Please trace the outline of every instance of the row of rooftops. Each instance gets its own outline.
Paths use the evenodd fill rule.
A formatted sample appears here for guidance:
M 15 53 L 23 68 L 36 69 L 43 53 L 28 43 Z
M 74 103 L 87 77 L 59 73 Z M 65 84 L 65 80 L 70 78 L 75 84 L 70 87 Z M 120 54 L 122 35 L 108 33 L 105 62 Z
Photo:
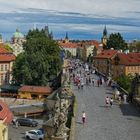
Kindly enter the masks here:
M 25 85 L 21 87 L 21 89 L 20 87 L 18 91 L 21 92 L 33 92 L 31 93 L 35 92 L 33 93 L 39 93 L 43 94 L 44 93 L 48 93 L 48 94 L 52 93 L 53 89 L 49 87 L 45 86 L 33 86 Z
M 16 58 L 16 56 L 12 53 L 8 51 L 8 50 L 4 48 L 4 44 L 0 44 L 0 62 L 7 62 L 14 61 Z
M 13 119 L 13 115 L 8 106 L 4 101 L 0 100 L 0 120 L 4 122 L 3 123 L 6 125 L 9 125 Z M 22 86 L 21 89 L 20 87 L 18 91 L 21 92 L 28 92 L 40 94 L 45 94 L 50 95 L 53 91 L 53 89 L 49 87 L 43 86 L 30 86 L 24 85 L 26 86 Z
M 67 42 L 61 41 L 57 42 L 60 44 L 58 45 L 64 48 L 76 48 L 81 47 L 81 48 L 85 46 L 92 46 L 92 45 L 96 47 L 97 49 L 101 44 L 101 43 L 95 40 L 92 40 L 88 41 L 84 41 L 86 42 L 79 41 L 78 43 L 74 42 Z
M 120 52 L 116 50 L 103 50 L 101 53 L 94 57 L 97 59 L 111 59 L 115 57 L 118 57 L 118 63 L 122 65 L 135 65 L 139 66 L 138 65 L 140 66 L 140 53 L 126 53 L 128 54 Z

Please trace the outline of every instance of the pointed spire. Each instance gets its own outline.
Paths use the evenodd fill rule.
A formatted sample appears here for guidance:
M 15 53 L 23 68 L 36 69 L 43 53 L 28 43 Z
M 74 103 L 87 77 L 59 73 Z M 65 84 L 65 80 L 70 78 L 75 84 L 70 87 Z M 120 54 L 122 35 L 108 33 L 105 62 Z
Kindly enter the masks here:
M 49 36 L 49 27 L 47 26 L 45 26 L 45 30 L 44 28 L 46 36 L 50 37 Z
M 69 38 L 68 37 L 68 33 L 66 31 L 66 34 L 65 39 L 68 40 Z
M 103 36 L 107 36 L 107 31 L 106 24 L 103 31 Z

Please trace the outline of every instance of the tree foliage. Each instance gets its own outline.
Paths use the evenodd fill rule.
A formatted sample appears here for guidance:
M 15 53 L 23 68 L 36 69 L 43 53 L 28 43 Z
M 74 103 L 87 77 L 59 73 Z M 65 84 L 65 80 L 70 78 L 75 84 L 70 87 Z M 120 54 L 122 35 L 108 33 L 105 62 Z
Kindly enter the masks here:
M 123 88 L 130 93 L 131 89 L 131 85 L 133 77 L 134 76 L 128 75 L 129 76 L 122 75 L 117 78 L 117 83 Z
M 120 33 L 112 33 L 112 35 L 111 33 L 107 42 L 106 48 L 109 49 L 114 48 L 116 50 L 123 50 L 123 51 L 128 49 L 127 44 L 127 42 L 126 44 L 123 38 Z
M 139 52 L 140 52 L 140 41 L 137 41 L 136 44 L 136 51 Z
M 48 38 L 43 30 L 40 31 L 37 29 L 32 31 L 31 30 L 29 31 L 27 36 L 26 37 L 27 40 L 23 47 L 24 47 L 24 53 L 20 54 L 17 58 L 13 67 L 13 79 L 16 84 L 38 85 L 42 86 L 43 85 L 47 85 L 49 80 L 53 77 L 57 75 L 57 74 L 61 69 L 62 64 L 61 63 L 60 54 L 60 50 L 58 45 L 55 41 Z
M 131 45 L 132 46 L 129 46 L 130 53 L 131 52 L 140 52 L 140 41 L 134 41 Z

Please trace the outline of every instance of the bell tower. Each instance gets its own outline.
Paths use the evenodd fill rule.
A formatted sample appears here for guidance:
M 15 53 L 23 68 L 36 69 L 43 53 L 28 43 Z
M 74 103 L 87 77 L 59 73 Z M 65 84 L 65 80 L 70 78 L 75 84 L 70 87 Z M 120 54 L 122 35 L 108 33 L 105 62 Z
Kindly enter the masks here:
M 104 47 L 105 45 L 106 47 L 107 42 L 107 38 L 108 40 L 107 35 L 107 29 L 105 25 L 103 32 L 103 35 L 101 41 Z
M 66 31 L 65 39 L 65 43 L 68 43 L 69 41 L 68 33 Z

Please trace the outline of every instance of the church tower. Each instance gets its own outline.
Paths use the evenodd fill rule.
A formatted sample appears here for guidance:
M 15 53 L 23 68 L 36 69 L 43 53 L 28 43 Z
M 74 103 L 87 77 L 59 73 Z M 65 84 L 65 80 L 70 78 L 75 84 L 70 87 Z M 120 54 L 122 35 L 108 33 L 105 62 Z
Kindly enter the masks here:
M 45 26 L 45 30 L 44 28 L 46 36 L 49 37 L 49 27 L 47 26 Z
M 103 35 L 101 40 L 104 47 L 105 45 L 106 47 L 107 42 L 107 38 L 108 40 L 107 35 L 107 29 L 105 25 L 103 32 Z
M 65 42 L 66 43 L 70 42 L 69 41 L 68 33 L 66 31 Z

